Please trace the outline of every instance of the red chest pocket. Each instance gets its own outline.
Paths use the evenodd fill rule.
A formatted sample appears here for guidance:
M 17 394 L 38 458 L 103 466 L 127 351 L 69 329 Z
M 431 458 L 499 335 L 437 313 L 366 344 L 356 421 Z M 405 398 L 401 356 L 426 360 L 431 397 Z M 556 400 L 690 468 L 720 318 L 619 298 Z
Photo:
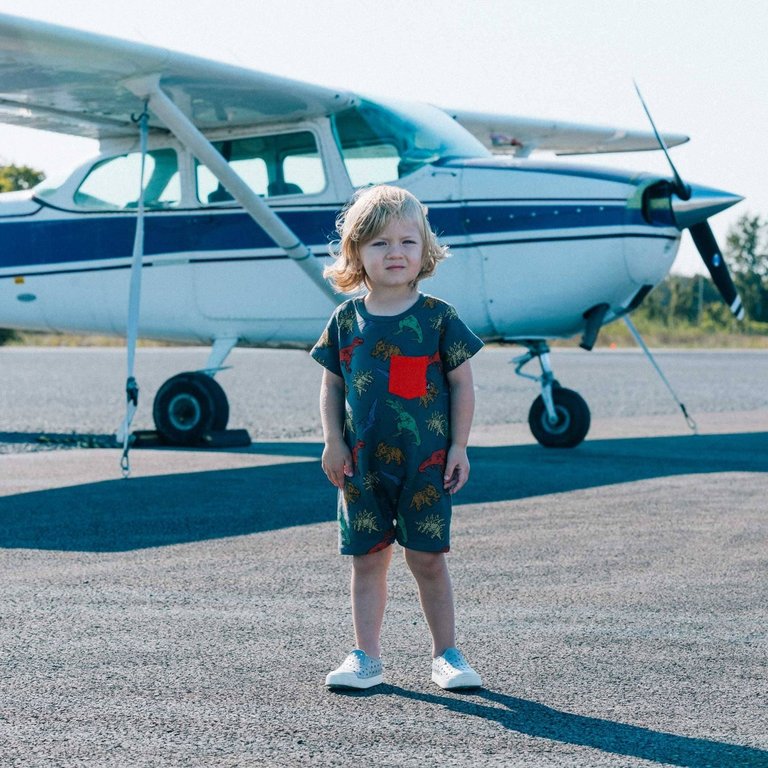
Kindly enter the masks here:
M 390 393 L 406 399 L 411 399 L 425 396 L 427 391 L 427 370 L 429 363 L 429 356 L 416 356 L 416 357 L 393 355 L 390 359 L 389 390 Z

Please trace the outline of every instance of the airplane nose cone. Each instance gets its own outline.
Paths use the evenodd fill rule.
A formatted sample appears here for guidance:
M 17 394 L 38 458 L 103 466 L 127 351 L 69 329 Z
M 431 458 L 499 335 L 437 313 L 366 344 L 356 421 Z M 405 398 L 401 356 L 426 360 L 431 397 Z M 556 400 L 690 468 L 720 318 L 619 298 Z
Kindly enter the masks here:
M 686 201 L 673 194 L 670 201 L 677 227 L 682 230 L 703 222 L 710 217 L 734 205 L 744 199 L 743 197 L 717 189 L 696 185 L 690 185 L 691 195 Z

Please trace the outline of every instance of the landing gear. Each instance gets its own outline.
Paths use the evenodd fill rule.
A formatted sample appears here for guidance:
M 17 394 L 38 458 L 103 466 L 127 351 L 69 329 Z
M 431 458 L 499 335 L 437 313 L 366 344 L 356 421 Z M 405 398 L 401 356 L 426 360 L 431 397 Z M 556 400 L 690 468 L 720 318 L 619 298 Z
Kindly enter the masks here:
M 212 376 L 223 368 L 224 361 L 238 341 L 234 336 L 214 340 L 205 370 L 181 373 L 165 381 L 154 399 L 153 414 L 156 429 L 165 443 L 176 445 L 197 445 L 213 432 L 224 432 L 229 418 L 229 406 L 226 394 Z
M 528 421 L 532 434 L 542 446 L 550 448 L 573 448 L 583 441 L 590 427 L 590 412 L 587 404 L 581 396 L 573 390 L 562 388 L 554 377 L 550 362 L 548 345 L 542 341 L 523 342 L 528 349 L 527 353 L 513 360 L 516 364 L 515 374 L 536 381 L 541 385 L 542 393 L 533 403 L 529 412 Z M 522 373 L 522 368 L 534 358 L 538 358 L 542 369 L 542 375 L 538 376 Z
M 153 415 L 156 429 L 166 443 L 177 445 L 194 445 L 200 443 L 206 434 L 225 429 L 229 418 L 229 406 L 225 392 L 211 376 L 201 372 L 187 372 L 176 375 L 162 385 L 155 398 L 153 408 Z
M 571 448 L 582 442 L 588 431 L 590 424 L 590 412 L 586 402 L 578 393 L 572 390 L 553 386 L 551 396 L 553 401 L 556 418 L 554 422 L 549 418 L 542 394 L 534 401 L 529 412 L 528 420 L 531 431 L 538 442 L 545 447 Z

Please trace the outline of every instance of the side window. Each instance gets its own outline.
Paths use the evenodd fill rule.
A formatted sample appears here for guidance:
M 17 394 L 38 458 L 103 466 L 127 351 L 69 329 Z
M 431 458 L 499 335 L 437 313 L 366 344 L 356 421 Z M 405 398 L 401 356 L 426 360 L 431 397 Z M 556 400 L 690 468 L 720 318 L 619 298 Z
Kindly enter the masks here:
M 325 188 L 326 182 L 322 162 L 314 136 L 309 130 L 300 132 L 226 140 L 212 143 L 215 147 L 256 194 L 266 197 L 274 197 L 283 195 L 312 194 L 320 192 Z M 233 199 L 208 168 L 198 162 L 196 168 L 197 196 L 203 204 L 227 202 Z
M 95 164 L 74 194 L 74 203 L 80 207 L 97 210 L 120 210 L 138 207 L 138 193 L 141 164 L 141 156 L 139 151 L 105 159 Z M 177 205 L 180 199 L 180 182 L 176 152 L 172 148 L 148 151 L 145 164 L 144 187 L 144 201 L 147 208 L 163 209 Z

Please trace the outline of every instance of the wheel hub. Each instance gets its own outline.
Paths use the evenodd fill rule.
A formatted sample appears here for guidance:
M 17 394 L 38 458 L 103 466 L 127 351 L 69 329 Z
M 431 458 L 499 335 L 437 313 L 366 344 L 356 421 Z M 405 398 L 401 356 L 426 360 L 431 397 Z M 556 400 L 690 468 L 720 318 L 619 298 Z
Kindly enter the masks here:
M 169 420 L 174 428 L 183 431 L 192 429 L 195 425 L 199 423 L 201 416 L 201 408 L 199 402 L 189 394 L 181 393 L 173 397 L 170 402 L 168 408 L 168 414 Z
M 542 414 L 541 423 L 543 428 L 551 434 L 558 435 L 566 433 L 570 427 L 571 421 L 571 417 L 569 411 L 561 406 L 556 405 L 555 410 L 557 417 L 555 422 L 550 421 L 546 411 Z

